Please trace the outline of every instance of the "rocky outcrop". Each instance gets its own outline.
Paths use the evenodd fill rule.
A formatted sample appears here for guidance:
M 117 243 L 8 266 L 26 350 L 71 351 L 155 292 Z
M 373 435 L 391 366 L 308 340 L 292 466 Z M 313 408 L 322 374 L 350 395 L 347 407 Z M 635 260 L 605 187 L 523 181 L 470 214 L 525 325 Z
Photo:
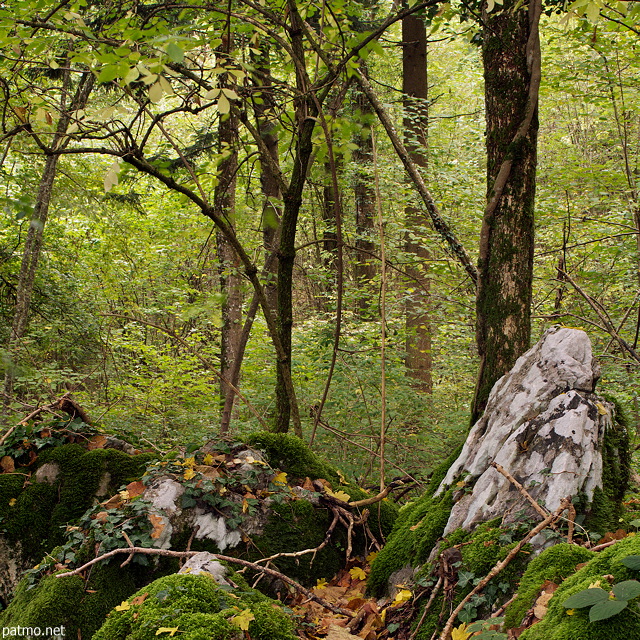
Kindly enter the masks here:
M 460 527 L 470 529 L 479 523 L 501 516 L 503 523 L 513 522 L 525 513 L 533 513 L 532 506 L 510 481 L 490 465 L 495 462 L 500 465 L 525 487 L 532 497 L 550 511 L 556 510 L 564 496 L 581 496 L 590 504 L 597 489 L 603 490 L 603 462 L 602 449 L 605 432 L 612 427 L 614 406 L 594 393 L 599 374 L 599 367 L 593 356 L 588 336 L 582 330 L 554 327 L 549 329 L 535 346 L 518 359 L 512 370 L 495 384 L 483 415 L 471 430 L 458 458 L 449 469 L 438 490 L 438 495 L 454 486 L 454 505 L 444 531 L 445 535 Z

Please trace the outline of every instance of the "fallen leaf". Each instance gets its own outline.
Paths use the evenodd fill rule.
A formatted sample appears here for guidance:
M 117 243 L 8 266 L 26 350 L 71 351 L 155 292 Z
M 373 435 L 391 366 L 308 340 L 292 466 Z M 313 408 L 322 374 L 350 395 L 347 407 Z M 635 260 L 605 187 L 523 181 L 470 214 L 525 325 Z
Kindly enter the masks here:
M 349 572 L 352 577 L 353 578 L 357 580 L 366 580 L 367 577 L 365 572 L 364 571 L 361 567 L 353 567 L 353 568 L 349 570 Z
M 98 513 L 92 518 L 103 524 L 108 521 L 109 515 L 106 511 L 102 511 Z
M 346 608 L 350 610 L 355 611 L 361 608 L 366 602 L 365 598 L 359 597 L 355 597 L 348 601 Z
M 452 630 L 451 635 L 451 640 L 467 640 L 472 634 L 467 631 L 468 625 L 467 623 L 462 623 L 460 626 Z
M 131 602 L 132 605 L 139 605 L 143 603 L 147 598 L 149 594 L 147 591 L 139 596 L 134 597 Z
M 377 556 L 379 552 L 375 551 L 370 553 L 366 556 L 366 559 L 367 563 L 371 564 Z
M 10 507 L 12 507 L 16 505 L 17 499 L 15 498 L 11 498 L 8 503 Z
M 142 495 L 145 489 L 144 484 L 140 481 L 135 481 L 128 484 L 126 488 L 130 498 L 133 498 Z
M 210 453 L 209 453 L 205 455 L 203 459 L 204 465 L 212 465 L 215 459 L 214 458 Z
M 15 470 L 15 462 L 11 456 L 5 455 L 0 460 L 0 468 L 3 473 L 13 473 Z
M 315 587 L 313 588 L 316 589 L 324 589 L 327 585 L 327 580 L 324 578 L 320 579 L 317 579 L 317 582 Z
M 121 495 L 117 494 L 101 504 L 107 509 L 112 509 L 120 507 L 122 504 L 122 500 Z
M 151 534 L 151 539 L 157 539 L 161 536 L 163 531 L 165 527 L 165 522 L 163 518 L 157 514 L 149 513 L 148 518 L 154 528 Z
M 127 601 L 123 601 L 120 605 L 116 606 L 115 609 L 117 611 L 125 611 L 129 610 L 131 606 L 129 602 Z
M 315 492 L 315 487 L 314 489 L 313 483 L 309 477 L 306 477 L 304 482 L 302 486 L 302 488 L 308 491 Z
M 107 442 L 106 436 L 101 434 L 97 434 L 88 439 L 87 448 L 89 450 L 101 449 L 103 448 Z
M 287 473 L 285 472 L 280 472 L 273 477 L 272 481 L 274 484 L 285 485 L 287 484 Z
M 185 480 L 189 480 L 195 477 L 196 473 L 196 472 L 193 468 L 189 467 L 185 471 L 183 476 Z
M 398 606 L 406 602 L 412 598 L 412 592 L 407 589 L 401 589 L 396 595 L 392 604 L 392 606 Z
M 170 637 L 173 637 L 175 634 L 179 629 L 178 627 L 172 628 L 164 627 L 160 627 L 156 632 L 155 636 L 157 636 L 163 633 L 169 633 Z
M 244 631 L 248 631 L 250 622 L 256 618 L 249 608 L 243 610 L 238 614 L 234 616 L 230 619 L 230 622 Z
M 340 500 L 344 502 L 349 503 L 351 498 L 346 492 L 342 491 L 337 491 L 335 492 L 328 488 L 325 488 L 326 493 L 336 499 Z

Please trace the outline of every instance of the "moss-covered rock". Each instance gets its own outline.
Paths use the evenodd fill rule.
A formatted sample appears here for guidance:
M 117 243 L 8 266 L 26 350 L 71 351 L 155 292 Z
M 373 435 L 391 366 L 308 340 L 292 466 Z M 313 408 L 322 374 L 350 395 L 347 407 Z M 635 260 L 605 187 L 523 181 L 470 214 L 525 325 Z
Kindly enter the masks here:
M 160 629 L 177 629 L 176 633 L 184 640 L 241 640 L 245 637 L 235 616 L 244 616 L 248 623 L 248 633 L 256 640 L 296 640 L 293 630 L 293 625 L 278 603 L 241 583 L 239 588 L 231 590 L 221 587 L 208 575 L 179 575 L 175 574 L 157 580 L 140 590 L 116 611 L 112 611 L 98 632 L 93 636 L 93 640 L 156 640 Z
M 451 492 L 447 492 L 442 496 L 435 498 L 433 496 L 451 464 L 459 455 L 462 444 L 445 461 L 434 470 L 428 487 L 422 496 L 402 507 L 387 543 L 376 557 L 372 565 L 367 587 L 371 594 L 379 596 L 387 589 L 389 579 L 392 574 L 406 566 L 418 567 L 426 562 L 431 551 L 443 532 L 453 505 Z
M 42 628 L 64 626 L 66 637 L 89 639 L 102 624 L 109 611 L 132 593 L 136 588 L 134 577 L 135 571 L 122 569 L 116 565 L 96 568 L 87 584 L 83 578 L 76 576 L 58 578 L 53 575 L 46 576 L 36 585 L 32 584 L 28 578 L 23 579 L 19 584 L 13 599 L 5 611 L 0 612 L 0 628 L 23 627 L 37 627 Z
M 638 572 L 628 568 L 619 561 L 630 555 L 640 555 L 640 537 L 628 537 L 594 556 L 587 565 L 566 579 L 555 592 L 549 603 L 548 610 L 544 619 L 527 630 L 519 637 L 522 640 L 629 640 L 640 637 L 640 616 L 633 610 L 638 608 L 633 604 L 615 616 L 599 622 L 589 622 L 588 608 L 573 610 L 568 614 L 563 604 L 568 597 L 590 587 L 595 582 L 599 581 L 606 590 L 611 576 L 614 576 L 611 585 L 625 580 L 638 579 Z
M 549 581 L 558 584 L 576 571 L 576 566 L 592 559 L 595 553 L 583 547 L 562 543 L 547 549 L 529 563 L 518 588 L 518 596 L 505 612 L 505 628 L 511 628 L 518 627 L 522 622 L 526 614 L 535 602 L 545 581 Z

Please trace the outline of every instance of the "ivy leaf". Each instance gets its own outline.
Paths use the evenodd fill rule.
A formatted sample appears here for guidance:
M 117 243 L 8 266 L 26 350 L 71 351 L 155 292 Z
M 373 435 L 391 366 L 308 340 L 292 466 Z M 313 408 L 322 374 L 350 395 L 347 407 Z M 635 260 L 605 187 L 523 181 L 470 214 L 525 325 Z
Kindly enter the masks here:
M 628 602 L 624 600 L 612 600 L 608 599 L 605 601 L 599 602 L 590 609 L 589 618 L 591 622 L 607 619 L 616 615 L 626 608 L 628 604 Z
M 564 601 L 563 606 L 568 609 L 577 608 L 581 608 L 594 605 L 603 601 L 609 599 L 609 594 L 604 590 L 600 588 L 590 588 L 579 592 L 571 596 Z
M 612 591 L 615 597 L 619 600 L 630 600 L 640 595 L 640 583 L 636 580 L 627 580 L 614 585 Z

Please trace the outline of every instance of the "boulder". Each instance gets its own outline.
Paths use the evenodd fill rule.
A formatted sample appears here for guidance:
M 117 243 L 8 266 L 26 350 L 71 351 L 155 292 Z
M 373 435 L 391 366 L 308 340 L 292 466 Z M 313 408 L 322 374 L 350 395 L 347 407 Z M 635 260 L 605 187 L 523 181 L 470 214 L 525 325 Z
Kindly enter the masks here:
M 494 385 L 484 414 L 472 428 L 457 460 L 451 465 L 436 494 L 440 495 L 450 488 L 459 488 L 454 494 L 454 505 L 444 530 L 445 535 L 460 527 L 469 530 L 480 523 L 500 516 L 504 525 L 535 512 L 529 501 L 509 480 L 491 465 L 496 462 L 518 480 L 533 498 L 551 512 L 557 509 L 563 497 L 580 497 L 588 504 L 593 503 L 596 490 L 603 491 L 603 445 L 605 434 L 613 428 L 614 405 L 594 393 L 599 374 L 599 367 L 593 356 L 589 339 L 584 331 L 553 326 L 535 346 L 518 359 L 513 369 Z M 618 480 L 623 487 L 628 481 L 628 473 Z

